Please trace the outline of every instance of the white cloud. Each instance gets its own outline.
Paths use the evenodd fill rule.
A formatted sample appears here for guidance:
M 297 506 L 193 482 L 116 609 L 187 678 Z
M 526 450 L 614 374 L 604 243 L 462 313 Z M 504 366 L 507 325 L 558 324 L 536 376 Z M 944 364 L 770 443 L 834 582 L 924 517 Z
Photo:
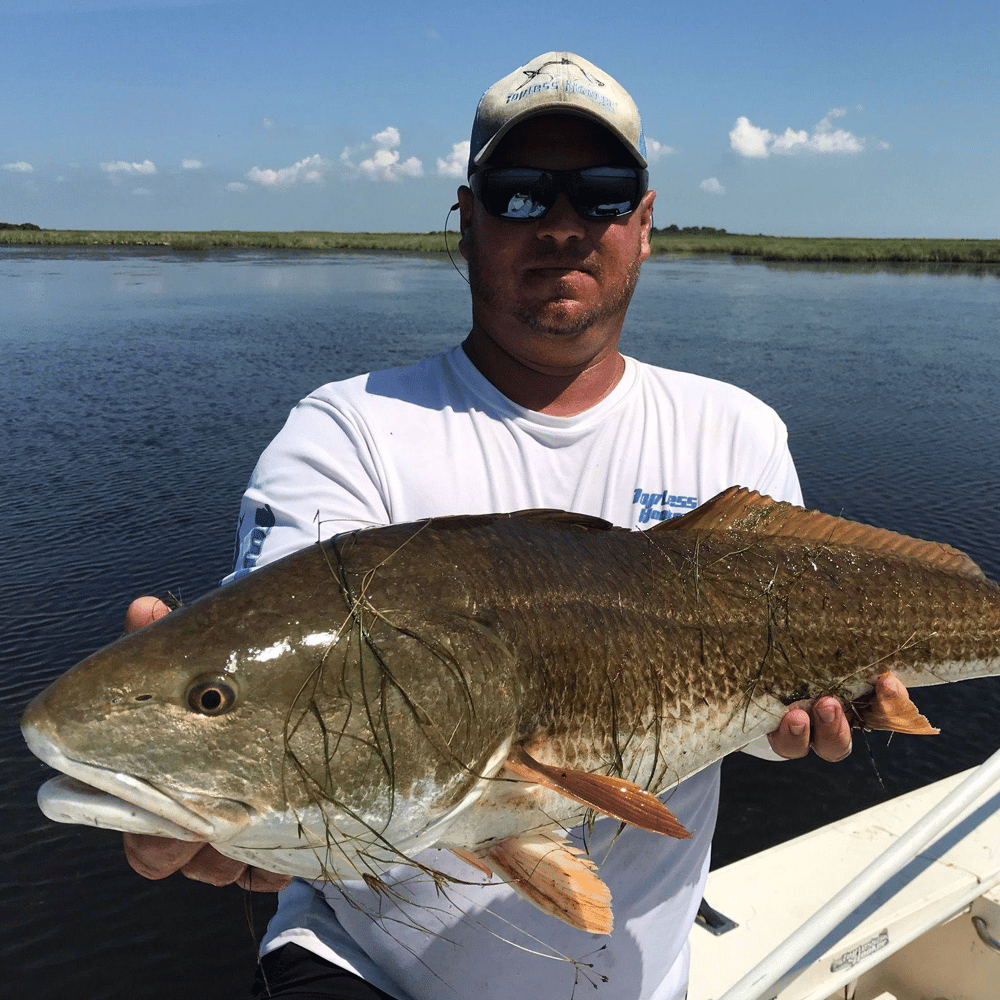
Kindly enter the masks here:
M 16 162 L 8 163 L 3 165 L 2 169 L 13 172 L 22 173 L 29 173 L 33 171 L 33 167 L 31 164 L 24 161 L 18 161 Z
M 147 188 L 143 187 L 140 187 L 133 189 L 133 195 L 143 197 L 150 197 L 153 195 L 153 191 Z
M 182 169 L 187 170 L 195 170 L 202 169 L 204 165 L 202 161 L 195 159 L 183 159 L 181 163 Z
M 287 167 L 276 169 L 253 167 L 246 175 L 247 179 L 263 186 L 274 187 L 281 187 L 294 185 L 300 182 L 309 183 L 318 183 L 323 180 L 324 172 L 330 164 L 318 154 L 314 154 Z
M 158 172 L 153 162 L 147 159 L 140 163 L 124 161 L 107 161 L 100 164 L 101 170 L 113 176 L 134 175 L 154 175 Z
M 399 151 L 394 148 L 400 144 L 401 138 L 399 130 L 391 125 L 371 137 L 376 148 L 372 155 L 355 164 L 354 159 L 369 147 L 367 143 L 357 147 L 346 147 L 340 155 L 340 160 L 355 176 L 364 177 L 373 181 L 397 181 L 405 177 L 419 177 L 423 175 L 423 165 L 418 158 L 412 156 L 402 161 Z
M 675 153 L 674 148 L 661 143 L 654 139 L 646 138 L 646 156 L 647 162 L 651 164 L 667 157 Z
M 808 131 L 802 130 L 796 131 L 788 127 L 784 134 L 773 138 L 770 148 L 770 152 L 781 153 L 789 153 L 799 151 L 807 147 L 810 140 Z M 800 146 L 800 150 L 795 149 Z
M 852 154 L 861 152 L 865 145 L 865 140 L 846 130 L 834 127 L 832 120 L 847 114 L 846 108 L 833 108 L 815 125 L 811 134 L 805 130 L 794 130 L 788 126 L 783 134 L 778 135 L 767 129 L 755 126 L 744 116 L 739 117 L 729 134 L 731 148 L 742 156 L 753 158 L 766 158 L 771 154 L 788 155 L 806 152 L 819 154 L 836 153 Z
M 248 184 L 237 181 L 235 182 L 230 182 L 226 184 L 226 190 L 239 193 L 246 192 L 249 188 Z
M 727 192 L 725 186 L 720 183 L 717 178 L 713 177 L 701 181 L 699 185 L 700 190 L 706 193 L 718 195 L 723 195 Z
M 372 140 L 379 146 L 385 148 L 390 148 L 400 145 L 401 137 L 399 130 L 392 126 L 388 126 L 386 129 L 372 136 Z
M 382 148 L 377 150 L 371 157 L 360 162 L 358 168 L 360 174 L 370 180 L 377 181 L 397 181 L 404 177 L 417 177 L 422 176 L 423 170 L 421 161 L 415 157 L 411 157 L 401 162 L 399 151 Z
M 774 136 L 770 131 L 753 126 L 745 116 L 740 116 L 729 133 L 731 148 L 743 156 L 755 158 L 765 158 L 769 155 L 768 150 L 768 143 L 774 140 Z
M 436 161 L 436 175 L 461 178 L 466 176 L 471 145 L 469 140 L 453 144 L 451 154 L 445 159 L 438 157 Z

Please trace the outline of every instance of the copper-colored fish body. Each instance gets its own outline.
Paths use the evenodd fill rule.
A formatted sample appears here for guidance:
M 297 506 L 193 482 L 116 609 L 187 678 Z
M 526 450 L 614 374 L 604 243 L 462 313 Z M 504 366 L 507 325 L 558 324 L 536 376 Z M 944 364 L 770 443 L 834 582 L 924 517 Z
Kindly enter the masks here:
M 336 879 L 370 877 L 430 846 L 449 847 L 478 867 L 521 879 L 538 870 L 539 883 L 520 887 L 531 900 L 578 927 L 603 932 L 610 928 L 609 904 L 593 865 L 566 847 L 556 829 L 578 824 L 590 809 L 681 837 L 686 819 L 657 806 L 643 791 L 657 794 L 775 727 L 788 703 L 828 692 L 839 696 L 863 724 L 927 730 L 910 705 L 869 698 L 875 678 L 891 669 L 909 688 L 1000 673 L 1000 589 L 955 549 L 810 512 L 735 487 L 683 517 L 641 533 L 615 528 L 598 519 L 552 511 L 446 518 L 343 534 L 259 570 L 93 655 L 38 697 L 25 713 L 23 729 L 33 751 L 73 778 L 41 795 L 53 818 L 212 841 L 221 852 L 274 871 Z

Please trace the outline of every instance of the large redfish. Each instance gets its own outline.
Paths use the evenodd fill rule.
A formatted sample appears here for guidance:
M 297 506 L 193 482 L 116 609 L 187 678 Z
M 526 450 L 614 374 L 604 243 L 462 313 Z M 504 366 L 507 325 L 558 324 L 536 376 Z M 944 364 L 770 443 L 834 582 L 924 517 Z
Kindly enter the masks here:
M 870 697 L 876 676 L 890 669 L 911 687 L 1000 673 L 1000 589 L 957 550 L 796 508 L 735 487 L 682 518 L 636 533 L 588 517 L 549 511 L 447 518 L 346 533 L 274 563 L 97 652 L 54 683 L 25 712 L 22 731 L 33 752 L 66 775 L 43 785 L 39 802 L 52 819 L 212 842 L 221 853 L 276 872 L 340 880 L 373 876 L 431 846 L 450 848 L 474 865 L 499 872 L 541 908 L 582 929 L 605 933 L 611 929 L 610 897 L 593 864 L 567 841 L 563 832 L 593 811 L 676 837 L 687 831 L 654 795 L 775 727 L 789 702 L 829 692 L 839 696 L 861 726 L 933 732 L 909 701 L 895 704 Z

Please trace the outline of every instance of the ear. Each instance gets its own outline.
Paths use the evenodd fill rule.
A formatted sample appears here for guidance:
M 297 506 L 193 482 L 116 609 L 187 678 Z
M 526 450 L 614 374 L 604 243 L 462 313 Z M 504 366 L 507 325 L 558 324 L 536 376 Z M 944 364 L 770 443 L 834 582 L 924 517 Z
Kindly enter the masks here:
M 459 212 L 461 237 L 458 247 L 463 257 L 468 261 L 469 253 L 468 237 L 472 224 L 475 203 L 475 199 L 471 188 L 463 184 L 457 191 Z
M 651 251 L 650 238 L 653 220 L 653 205 L 656 195 L 655 191 L 649 190 L 643 197 L 638 209 L 640 228 L 640 261 L 645 261 L 650 255 Z

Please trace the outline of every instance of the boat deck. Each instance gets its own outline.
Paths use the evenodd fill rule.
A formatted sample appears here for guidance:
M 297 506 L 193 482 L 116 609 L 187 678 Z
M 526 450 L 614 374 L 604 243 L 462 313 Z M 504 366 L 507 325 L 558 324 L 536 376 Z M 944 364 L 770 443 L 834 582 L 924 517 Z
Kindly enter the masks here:
M 998 1000 L 1000 996 L 1000 953 L 982 941 L 971 918 L 981 917 L 986 933 L 1000 939 L 1000 791 L 982 795 L 973 808 L 849 916 L 798 964 L 801 974 L 781 991 L 771 990 L 760 1000 L 961 1000 Z M 692 959 L 689 1000 L 717 1000 L 967 776 L 968 771 L 856 814 L 711 873 L 705 899 L 739 926 L 717 937 L 697 924 L 691 933 Z

